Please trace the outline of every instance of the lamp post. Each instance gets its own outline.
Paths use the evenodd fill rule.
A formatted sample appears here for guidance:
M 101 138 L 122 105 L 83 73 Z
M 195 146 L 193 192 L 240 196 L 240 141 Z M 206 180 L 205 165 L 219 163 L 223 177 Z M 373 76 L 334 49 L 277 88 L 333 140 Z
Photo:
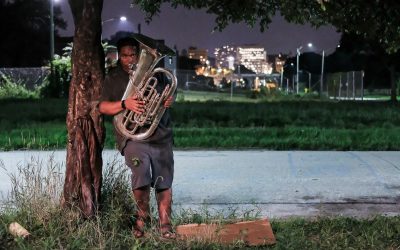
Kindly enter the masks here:
M 324 72 L 324 68 L 325 54 L 325 50 L 322 50 L 322 55 L 321 66 L 321 70 L 320 87 L 320 91 L 319 95 L 321 96 L 323 91 L 323 86 Z M 340 48 L 340 44 L 336 46 L 336 48 Z M 332 49 L 329 49 L 328 52 L 329 54 L 329 51 L 332 51 Z
M 297 84 L 296 89 L 296 94 L 300 93 L 299 92 L 299 59 L 301 52 L 300 52 L 303 47 L 301 45 L 300 47 L 296 49 L 296 86 Z M 313 44 L 312 43 L 308 43 L 307 45 L 309 48 L 313 47 Z
M 283 80 L 284 76 L 285 68 L 291 66 L 289 67 L 293 67 L 295 65 L 292 63 L 289 65 L 284 65 L 286 64 L 282 65 L 282 67 L 280 72 L 281 76 L 280 82 L 280 86 L 283 90 Z M 286 91 L 288 94 L 288 83 L 287 81 L 286 87 Z M 288 82 L 288 79 L 287 80 Z
M 324 71 L 324 62 L 325 54 L 325 50 L 322 50 L 322 55 L 321 70 L 320 88 L 319 95 L 322 96 L 323 88 Z
M 296 94 L 298 94 L 299 90 L 299 61 L 300 51 L 302 48 L 302 46 L 300 46 L 300 47 L 296 49 Z
M 102 27 L 105 23 L 113 21 L 118 19 L 120 22 L 126 22 L 127 20 L 128 19 L 124 16 L 120 16 L 119 18 L 115 17 L 107 19 L 102 21 L 101 23 Z M 101 36 L 101 40 L 103 40 L 102 37 L 102 33 Z
M 101 24 L 104 25 L 104 23 L 113 21 L 117 19 L 116 17 L 112 17 L 114 18 L 110 18 L 102 21 Z M 127 21 L 127 18 L 124 16 L 122 16 L 118 18 L 119 20 L 123 22 Z
M 234 58 L 233 56 L 229 56 L 228 59 L 228 66 L 232 71 L 233 75 L 235 72 L 234 73 L 235 68 L 234 63 Z M 230 99 L 232 102 L 233 96 L 233 78 L 232 76 L 231 83 L 231 88 Z
M 53 81 L 54 75 L 54 67 L 53 63 L 54 57 L 54 35 L 55 28 L 54 21 L 54 2 L 58 2 L 58 0 L 49 0 L 50 2 L 50 75 L 51 81 Z
M 54 1 L 56 0 L 50 0 L 50 59 L 51 65 L 54 58 Z

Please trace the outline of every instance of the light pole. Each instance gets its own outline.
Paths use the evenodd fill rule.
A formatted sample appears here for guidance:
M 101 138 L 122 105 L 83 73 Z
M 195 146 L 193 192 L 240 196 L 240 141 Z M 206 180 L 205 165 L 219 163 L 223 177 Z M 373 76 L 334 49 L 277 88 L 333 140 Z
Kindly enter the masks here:
M 102 21 L 101 23 L 102 27 L 105 23 L 113 21 L 118 19 L 120 22 L 126 22 L 127 20 L 128 19 L 124 16 L 120 16 L 119 18 L 115 17 L 107 19 Z M 101 36 L 101 40 L 103 40 L 102 37 L 102 33 Z
M 114 18 L 110 18 L 102 21 L 101 24 L 104 25 L 104 23 L 113 21 L 117 19 L 116 17 L 112 17 Z M 123 22 L 127 21 L 127 18 L 124 16 L 122 16 L 118 18 L 119 20 Z
M 300 47 L 296 49 L 296 94 L 298 94 L 299 90 L 299 61 L 300 51 L 302 48 L 302 46 L 300 46 Z
M 283 89 L 283 85 L 284 71 L 285 68 L 291 66 L 289 67 L 293 67 L 295 65 L 292 63 L 289 65 L 284 65 L 286 64 L 282 65 L 282 66 L 280 74 L 281 76 L 280 81 L 280 85 L 281 89 Z M 286 92 L 288 92 L 288 84 L 287 82 L 286 88 Z M 288 78 L 287 79 L 288 81 Z
M 324 72 L 324 68 L 325 54 L 325 50 L 322 50 L 322 54 L 321 67 L 321 72 L 320 87 L 320 91 L 319 95 L 321 96 L 323 91 L 323 86 Z M 340 48 L 340 44 L 336 46 L 336 48 Z M 328 52 L 328 54 L 330 50 L 331 52 L 331 49 L 329 49 Z
M 50 2 L 50 75 L 51 81 L 54 81 L 54 67 L 53 63 L 54 57 L 54 33 L 55 29 L 54 20 L 54 2 L 58 2 L 58 0 L 49 0 Z
M 233 56 L 229 56 L 228 59 L 228 66 L 232 71 L 233 74 L 235 74 L 234 58 Z M 232 102 L 233 96 L 233 78 L 232 76 L 231 83 L 231 88 L 230 99 Z
M 324 71 L 324 62 L 325 54 L 325 50 L 322 50 L 322 55 L 321 70 L 320 88 L 319 95 L 322 96 L 323 88 Z
M 301 52 L 300 52 L 303 47 L 301 45 L 300 47 L 296 49 L 296 94 L 300 93 L 299 92 L 299 59 Z M 313 44 L 312 43 L 308 43 L 307 45 L 309 48 L 313 47 Z
M 50 59 L 51 65 L 54 58 L 54 1 L 56 0 L 50 0 Z

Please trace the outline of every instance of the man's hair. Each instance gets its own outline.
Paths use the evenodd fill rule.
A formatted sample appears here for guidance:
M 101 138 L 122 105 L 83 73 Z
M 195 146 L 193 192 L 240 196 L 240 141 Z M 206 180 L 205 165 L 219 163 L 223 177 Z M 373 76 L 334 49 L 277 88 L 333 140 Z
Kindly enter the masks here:
M 118 40 L 117 45 L 117 49 L 119 54 L 120 52 L 122 47 L 127 46 L 132 46 L 136 48 L 137 51 L 139 48 L 139 44 L 134 38 L 130 37 L 125 37 Z

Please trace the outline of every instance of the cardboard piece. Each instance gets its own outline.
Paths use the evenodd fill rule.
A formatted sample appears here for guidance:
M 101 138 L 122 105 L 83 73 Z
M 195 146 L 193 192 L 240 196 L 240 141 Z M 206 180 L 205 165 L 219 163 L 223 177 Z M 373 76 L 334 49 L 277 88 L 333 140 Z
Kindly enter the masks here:
M 217 242 L 223 244 L 231 244 L 242 240 L 246 245 L 250 246 L 271 245 L 277 243 L 268 219 L 260 219 L 262 220 L 240 222 L 232 224 L 227 224 L 223 225 L 214 223 L 210 224 L 190 224 L 177 226 L 176 231 L 179 238 L 187 240 L 192 240 L 210 242 Z

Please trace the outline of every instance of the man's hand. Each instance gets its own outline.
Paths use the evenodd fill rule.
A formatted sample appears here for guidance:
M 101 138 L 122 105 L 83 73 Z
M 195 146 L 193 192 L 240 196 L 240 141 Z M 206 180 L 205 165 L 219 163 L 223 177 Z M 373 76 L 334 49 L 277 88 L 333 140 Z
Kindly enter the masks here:
M 138 114 L 142 114 L 144 111 L 144 106 L 145 102 L 138 99 L 139 98 L 135 95 L 134 95 L 131 97 L 126 99 L 125 101 L 125 105 L 127 109 L 132 111 Z
M 167 108 L 171 107 L 174 101 L 174 100 L 173 96 L 170 96 L 170 97 L 166 99 L 164 103 L 164 107 Z

